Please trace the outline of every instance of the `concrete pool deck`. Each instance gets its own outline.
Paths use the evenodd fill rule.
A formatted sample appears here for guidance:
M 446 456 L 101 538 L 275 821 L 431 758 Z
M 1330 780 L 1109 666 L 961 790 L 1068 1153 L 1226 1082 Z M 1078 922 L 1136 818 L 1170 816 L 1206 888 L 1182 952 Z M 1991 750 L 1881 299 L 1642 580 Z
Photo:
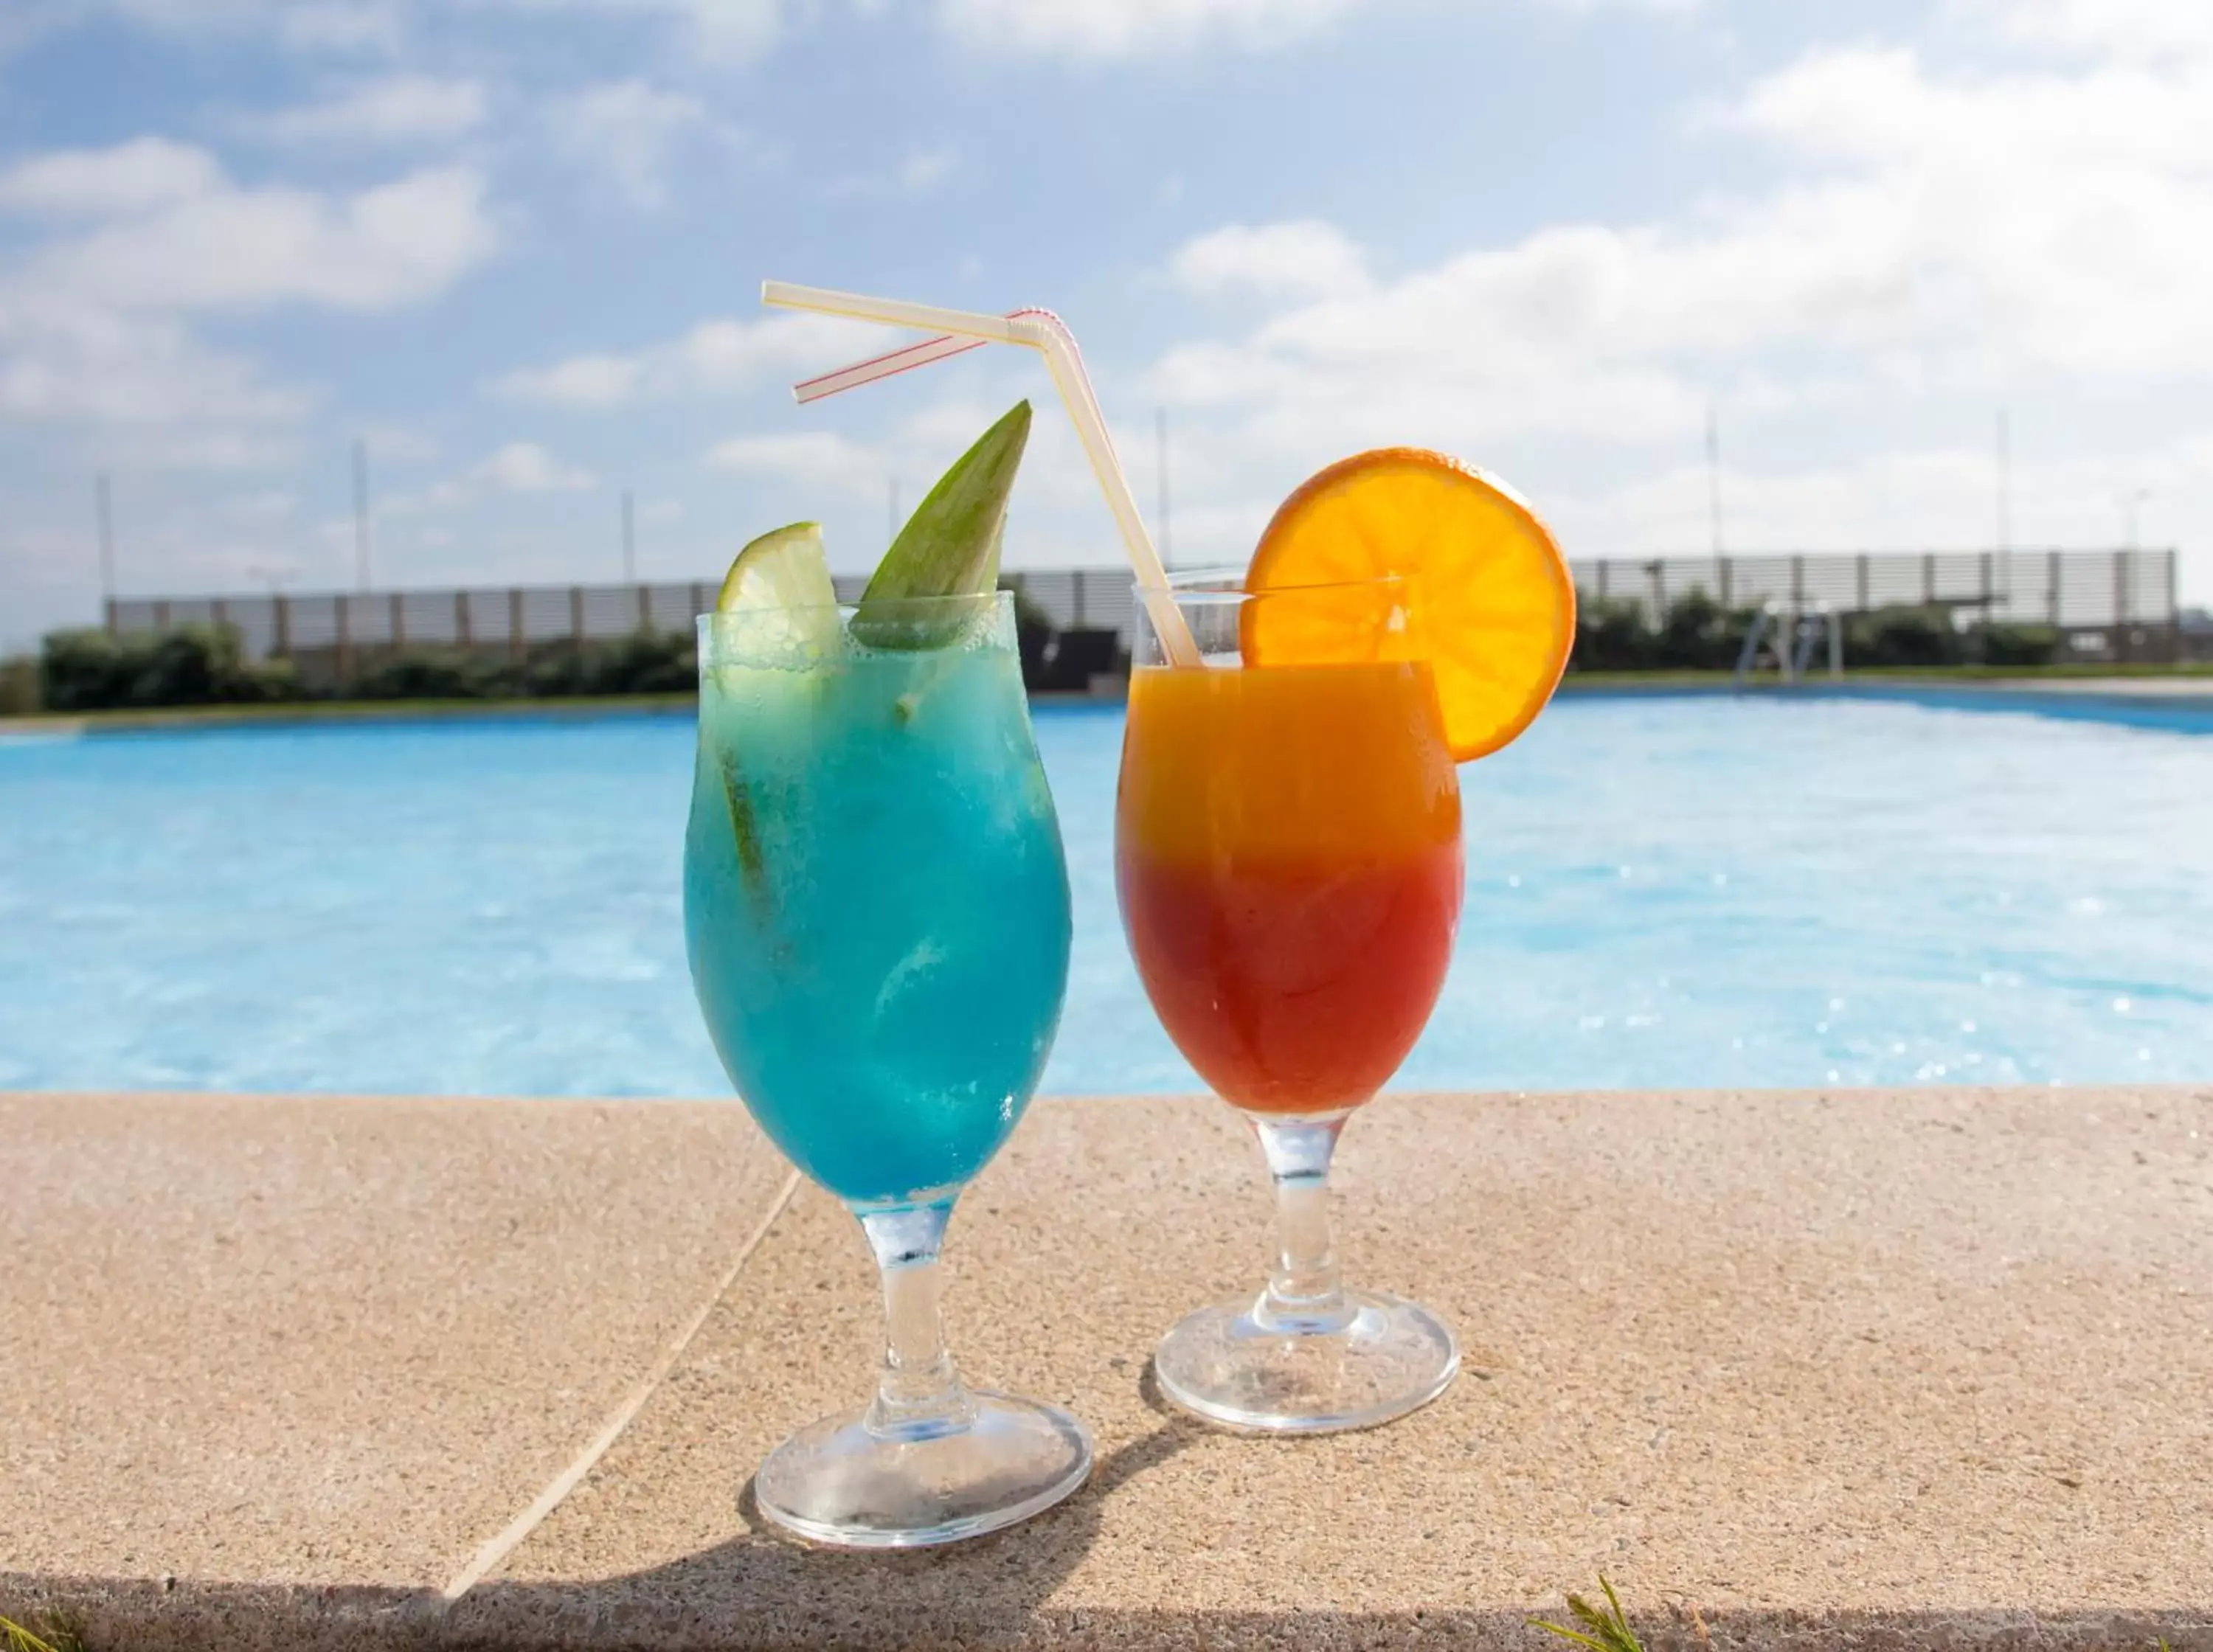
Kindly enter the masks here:
M 1071 1503 L 1006 1535 L 930 1555 L 866 1558 L 806 1551 L 768 1534 L 741 1493 L 755 1461 L 789 1428 L 866 1393 L 877 1332 L 872 1276 L 849 1219 L 791 1177 L 734 1104 L 0 1095 L 0 1615 L 72 1617 L 89 1649 L 939 1646 L 1517 1648 L 1558 1644 L 1521 1625 L 1606 1573 L 1653 1646 L 2213 1647 L 2213 1085 L 2163 1088 L 1387 1098 L 1352 1125 L 1341 1158 L 1339 1248 L 1356 1280 L 1420 1295 L 1459 1326 L 1466 1369 L 1436 1405 L 1386 1429 L 1302 1442 L 1237 1439 L 1168 1414 L 1145 1378 L 1149 1344 L 1180 1310 L 1257 1281 L 1268 1209 L 1253 1149 L 1216 1104 L 1174 1100 L 1041 1102 L 964 1202 L 950 1245 L 952 1339 L 968 1377 L 1073 1405 L 1097 1436 L 1098 1472 Z

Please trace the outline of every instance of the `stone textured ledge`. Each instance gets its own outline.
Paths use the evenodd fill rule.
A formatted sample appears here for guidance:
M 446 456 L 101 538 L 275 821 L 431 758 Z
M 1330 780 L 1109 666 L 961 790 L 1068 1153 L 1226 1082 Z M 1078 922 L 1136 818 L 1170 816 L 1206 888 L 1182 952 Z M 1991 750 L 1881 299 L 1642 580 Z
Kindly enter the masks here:
M 875 1338 L 873 1282 L 849 1220 L 787 1172 L 731 1104 L 383 1101 L 281 1098 L 1 1096 L 0 1612 L 70 1612 L 91 1648 L 1009 1646 L 1538 1647 L 1521 1621 L 1606 1572 L 1655 1646 L 2213 1647 L 2213 1086 L 2126 1089 L 1389 1098 L 1354 1123 L 1342 1158 L 1340 1249 L 1353 1277 L 1424 1296 L 1459 1326 L 1467 1374 L 1439 1404 L 1384 1430 L 1302 1442 L 1236 1439 L 1169 1414 L 1150 1393 L 1145 1352 L 1177 1312 L 1257 1279 L 1267 1211 L 1254 1150 L 1217 1105 L 1169 1100 L 1043 1102 L 963 1204 L 950 1248 L 954 1344 L 970 1378 L 1071 1403 L 1098 1436 L 1100 1471 L 1070 1504 L 1004 1536 L 925 1556 L 861 1558 L 805 1551 L 763 1530 L 742 1493 L 751 1466 L 792 1425 L 864 1393 Z

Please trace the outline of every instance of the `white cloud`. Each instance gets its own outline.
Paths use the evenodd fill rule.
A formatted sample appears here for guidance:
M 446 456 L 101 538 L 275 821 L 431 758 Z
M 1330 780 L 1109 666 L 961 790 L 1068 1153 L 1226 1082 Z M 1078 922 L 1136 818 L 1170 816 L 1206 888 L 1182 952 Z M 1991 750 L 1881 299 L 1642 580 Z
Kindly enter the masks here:
M 550 116 L 558 146 L 574 162 L 605 173 L 635 204 L 649 210 L 664 204 L 667 195 L 666 173 L 682 143 L 688 139 L 718 133 L 722 128 L 696 99 L 635 78 L 594 87 L 558 103 Z
M 2213 46 L 2164 17 L 2051 3 L 2013 5 L 2006 49 L 2037 44 L 2035 56 L 1946 59 L 1881 45 L 1813 50 L 1692 123 L 1690 139 L 1744 147 L 1781 180 L 1636 223 L 1552 223 L 1387 277 L 1326 225 L 1234 225 L 1185 245 L 1161 271 L 1181 291 L 1254 302 L 1233 326 L 1207 326 L 1155 360 L 1143 388 L 1178 410 L 1178 555 L 1243 555 L 1276 496 L 1327 459 L 1374 442 L 1422 442 L 1497 464 L 1533 488 L 1578 554 L 1643 554 L 1700 545 L 1707 535 L 1698 437 L 1710 399 L 1743 436 L 1725 479 L 1733 546 L 1988 544 L 1995 519 L 1991 410 L 2015 406 L 2016 537 L 2044 543 L 2110 544 L 2120 535 L 2116 494 L 2139 483 L 2156 489 L 2144 536 L 2190 544 L 2213 520 L 2213 452 L 2161 437 L 2213 391 L 2213 318 L 2203 273 L 2213 265 Z M 2185 594 L 2204 590 L 2213 559 L 2185 558 Z M 2033 460 L 2021 444 L 2023 427 L 2041 431 Z
M 216 191 L 224 182 L 221 165 L 205 151 L 157 137 L 144 137 L 105 149 L 57 151 L 24 160 L 0 173 L 0 210 L 66 217 L 95 218 L 138 214 Z
M 722 62 L 748 63 L 764 55 L 777 40 L 783 26 L 785 7 L 780 0 L 675 0 L 676 9 L 686 15 L 694 40 L 706 55 Z
M 583 409 L 621 405 L 638 399 L 737 390 L 779 376 L 800 377 L 837 367 L 885 343 L 881 328 L 805 314 L 767 316 L 750 323 L 720 318 L 700 323 L 680 337 L 630 354 L 593 354 L 571 357 L 546 368 L 517 370 L 488 386 L 494 393 L 517 399 Z
M 957 152 L 948 145 L 911 152 L 900 162 L 898 170 L 899 182 L 910 192 L 924 192 L 936 186 L 950 174 L 957 162 Z
M 1966 37 L 1996 35 L 2014 44 L 2061 54 L 2143 61 L 2213 56 L 2213 9 L 2186 0 L 1952 0 L 1946 9 L 1950 21 Z
M 562 465 L 542 446 L 524 441 L 504 444 L 469 472 L 467 479 L 485 488 L 503 492 L 533 493 L 583 491 L 596 485 L 596 479 L 586 469 Z
M 2204 272 L 2213 262 L 2213 89 L 2204 71 L 2106 67 L 2087 73 L 1935 74 L 1909 52 L 1856 48 L 1815 52 L 1759 82 L 1714 123 L 1801 162 L 1794 180 L 1767 193 L 1713 203 L 1673 221 L 1626 226 L 1558 224 L 1363 290 L 1359 257 L 1320 225 L 1226 229 L 1187 246 L 1169 265 L 1170 278 L 1205 291 L 1321 269 L 1345 287 L 1263 318 L 1239 340 L 1198 342 L 1168 352 L 1153 372 L 1153 387 L 1172 401 L 1237 410 L 1247 439 L 1273 452 L 1372 436 L 1477 443 L 1534 431 L 1637 442 L 1674 440 L 1696 426 L 1710 393 L 1756 382 L 1765 399 L 1864 394 L 1903 384 L 1990 396 L 2011 372 L 2049 369 L 2111 378 L 2213 372 L 2213 307 L 2204 302 Z
M 396 51 L 405 33 L 399 0 L 9 0 L 0 14 L 0 49 L 9 45 L 11 31 L 18 40 L 29 40 L 68 28 L 111 19 L 171 37 L 196 38 L 251 35 L 303 53 L 351 53 Z
M 1364 253 L 1345 235 L 1325 222 L 1302 220 L 1259 226 L 1230 225 L 1187 241 L 1169 260 L 1170 279 L 1187 291 L 1208 297 L 1320 298 L 1360 294 L 1371 285 Z
M 421 491 L 393 492 L 380 498 L 379 515 L 406 520 L 446 511 L 496 495 L 542 495 L 581 492 L 599 485 L 597 476 L 583 467 L 564 463 L 540 443 L 515 440 L 502 445 L 474 464 Z
M 316 102 L 255 117 L 241 123 L 248 131 L 281 143 L 333 143 L 369 144 L 408 144 L 450 141 L 476 131 L 485 117 L 487 101 L 483 86 L 478 81 L 402 74 L 357 83 Z
M 936 15 L 942 26 L 968 46 L 987 49 L 1097 58 L 1119 58 L 1182 51 L 1212 42 L 1265 50 L 1306 39 L 1360 3 L 1362 0 L 939 0 Z
M 303 52 L 397 52 L 405 34 L 398 6 L 369 0 L 296 0 L 279 14 L 278 37 L 287 46 Z
M 936 16 L 940 26 L 965 46 L 996 52 L 1053 55 L 1080 59 L 1124 59 L 1186 52 L 1204 46 L 1265 51 L 1294 46 L 1320 34 L 1338 19 L 1359 11 L 1388 10 L 1390 0 L 936 0 Z M 1681 13 L 1698 9 L 1704 0 L 1539 0 L 1569 13 L 1612 9 Z
M 284 521 L 296 515 L 299 501 L 296 495 L 279 490 L 265 490 L 255 493 L 236 496 L 221 502 L 217 508 L 228 518 L 242 522 L 255 523 Z
M 491 387 L 496 393 L 521 399 L 575 408 L 600 408 L 624 405 L 637 395 L 647 377 L 645 357 L 600 355 L 573 357 L 546 369 L 521 370 L 503 376 Z
M 343 308 L 383 308 L 435 296 L 489 253 L 493 237 L 475 174 L 454 170 L 420 172 L 350 197 L 237 186 L 204 150 L 149 137 L 104 149 L 34 155 L 0 173 L 0 206 L 58 221 L 52 232 L 0 264 L 0 421 L 52 428 L 101 460 L 129 468 L 235 468 L 277 464 L 292 456 L 314 398 L 301 387 L 273 381 L 256 363 L 200 338 L 185 322 L 190 312 L 302 303 Z
M 422 170 L 350 197 L 334 198 L 290 188 L 244 189 L 230 184 L 176 199 L 147 213 L 108 223 L 80 238 L 49 243 L 0 281 L 0 302 L 9 290 L 70 294 L 82 302 L 141 311 L 248 308 L 285 303 L 308 303 L 348 309 L 382 309 L 436 296 L 490 256 L 498 239 L 485 209 L 484 178 L 470 167 Z
M 983 371 L 960 372 L 945 394 L 918 406 L 873 441 L 821 429 L 744 434 L 716 443 L 703 457 L 707 469 L 741 473 L 783 488 L 780 506 L 796 515 L 822 515 L 832 494 L 881 509 L 889 488 L 895 488 L 903 512 L 911 512 L 928 488 L 1013 402 L 1017 381 L 1029 384 L 1034 405 L 1044 378 L 1042 369 L 1011 351 Z M 1112 528 L 1094 479 L 1068 423 L 1042 405 L 1027 447 L 1014 503 L 1019 526 L 1009 532 L 1009 556 L 1034 565 L 1070 518 L 1095 523 L 1094 530 L 1079 539 L 1079 559 L 1113 556 Z M 840 549 L 870 542 L 849 532 L 833 536 L 833 564 Z M 1002 387 L 990 394 L 978 394 L 985 384 Z
M 723 64 L 741 64 L 753 62 L 767 52 L 783 34 L 788 7 L 784 0 L 476 0 L 479 5 L 529 12 L 592 11 L 625 19 L 649 15 L 675 21 L 682 27 L 689 54 Z
M 882 487 L 887 468 L 879 452 L 834 432 L 814 430 L 734 437 L 714 446 L 705 460 L 713 468 L 774 476 L 804 485 L 835 487 L 849 492 L 873 494 Z
M 1727 546 L 1735 551 L 1794 545 L 1834 549 L 1978 548 L 1992 542 L 1992 455 L 1980 448 L 1940 443 L 1926 448 L 1885 448 L 1860 456 L 1756 470 L 1728 466 L 1722 473 Z M 2124 484 L 2149 479 L 2157 485 L 2145 506 L 2145 543 L 2163 545 L 2158 508 L 2171 498 L 2213 499 L 2213 432 L 2200 431 L 2132 455 L 2125 467 L 2105 454 L 2078 452 L 2017 473 L 2013 502 L 2015 521 L 2033 524 L 2033 543 L 2093 546 L 2117 546 L 2122 538 Z M 1552 513 L 1554 525 L 1570 543 L 1625 556 L 1669 553 L 1705 546 L 1709 533 L 1708 477 L 1703 466 L 1685 462 L 1581 497 L 1564 497 Z
M 126 426 L 187 425 L 206 430 L 233 424 L 263 425 L 300 417 L 308 399 L 296 390 L 269 384 L 251 363 L 202 344 L 174 320 L 119 313 L 52 295 L 0 302 L 0 418 L 37 424 L 90 424 Z

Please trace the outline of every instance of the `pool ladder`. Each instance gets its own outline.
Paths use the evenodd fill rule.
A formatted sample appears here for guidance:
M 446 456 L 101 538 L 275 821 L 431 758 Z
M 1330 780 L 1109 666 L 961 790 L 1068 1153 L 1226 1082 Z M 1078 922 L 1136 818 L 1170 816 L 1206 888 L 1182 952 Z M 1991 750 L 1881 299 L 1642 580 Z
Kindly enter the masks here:
M 1764 646 L 1785 684 L 1796 684 L 1807 675 L 1817 645 L 1826 635 L 1827 674 L 1834 680 L 1843 677 L 1843 613 L 1825 601 L 1818 602 L 1809 610 L 1792 611 L 1772 600 L 1760 607 L 1748 632 L 1734 668 L 1734 687 L 1741 692 L 1759 664 Z

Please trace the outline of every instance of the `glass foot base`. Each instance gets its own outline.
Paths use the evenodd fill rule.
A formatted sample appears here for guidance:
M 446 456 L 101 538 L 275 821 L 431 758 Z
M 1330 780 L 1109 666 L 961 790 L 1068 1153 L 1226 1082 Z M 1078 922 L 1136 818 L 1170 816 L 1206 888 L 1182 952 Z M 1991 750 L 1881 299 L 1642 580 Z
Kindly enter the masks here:
M 1082 1484 L 1092 1465 L 1092 1444 L 1082 1423 L 1058 1407 L 990 1393 L 971 1391 L 975 1421 L 964 1429 L 905 1441 L 867 1430 L 860 1411 L 821 1419 L 802 1429 L 769 1454 L 755 1477 L 756 1502 L 763 1515 L 797 1535 L 816 1543 L 852 1548 L 904 1548 L 948 1543 L 1002 1529 L 1058 1503 Z
M 1416 1304 L 1383 1295 L 1347 1290 L 1345 1313 L 1329 1320 L 1262 1324 L 1255 1298 L 1210 1305 L 1185 1318 L 1164 1338 L 1155 1353 L 1155 1375 L 1163 1396 L 1179 1406 L 1210 1421 L 1243 1429 L 1315 1434 L 1381 1424 L 1417 1409 L 1443 1392 L 1458 1372 L 1460 1356 L 1453 1334 L 1436 1317 Z

